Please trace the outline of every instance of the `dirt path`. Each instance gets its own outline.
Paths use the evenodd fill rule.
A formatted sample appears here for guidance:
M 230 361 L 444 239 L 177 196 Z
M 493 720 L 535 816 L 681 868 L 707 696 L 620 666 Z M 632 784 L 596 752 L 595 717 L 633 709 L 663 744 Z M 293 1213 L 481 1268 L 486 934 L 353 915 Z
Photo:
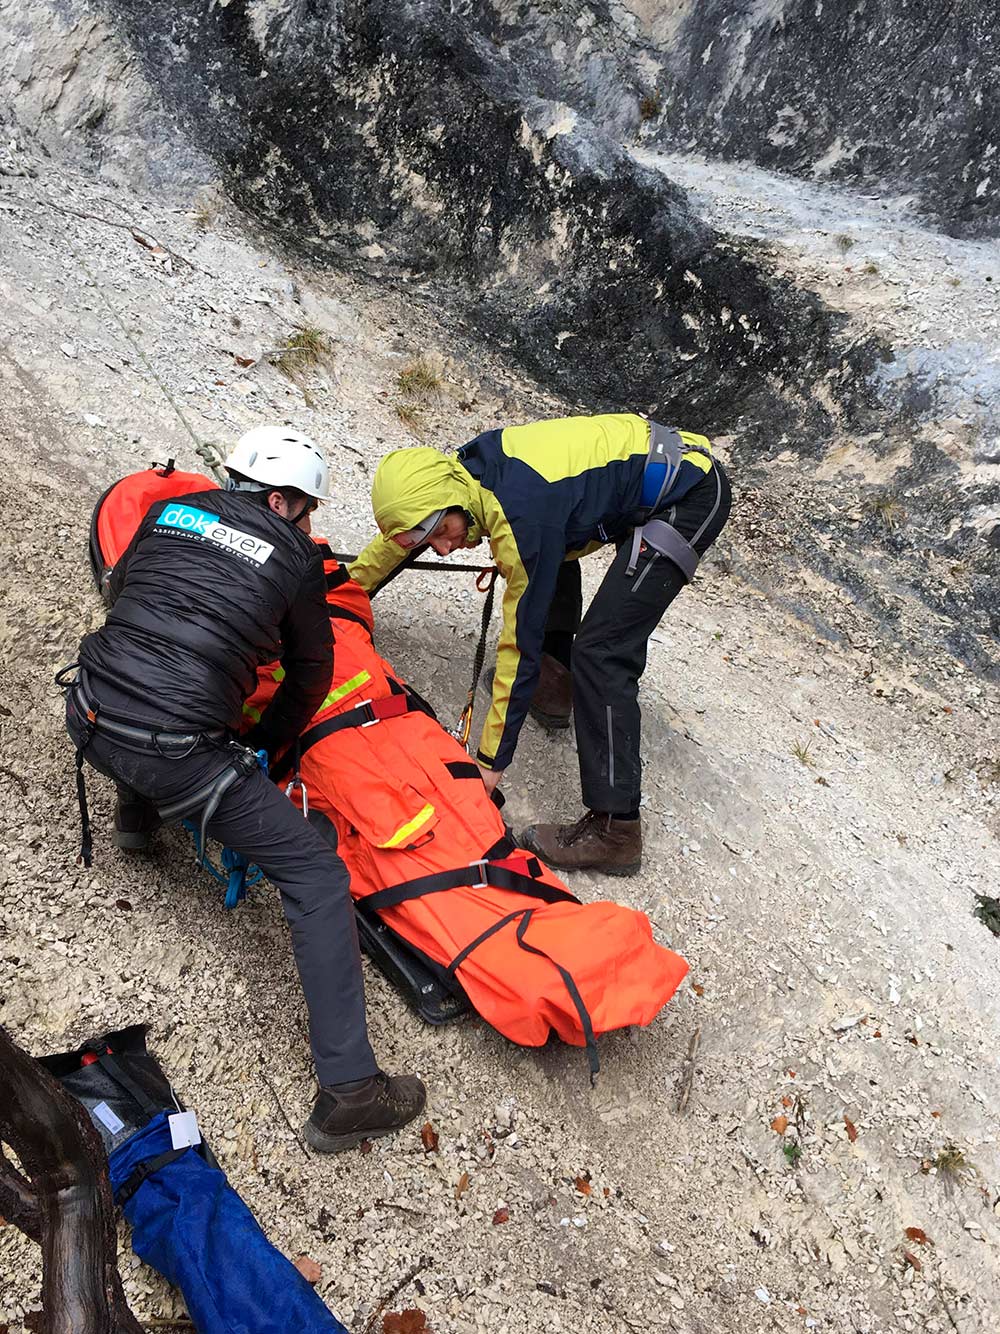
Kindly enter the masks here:
M 339 279 L 295 271 L 245 238 L 237 218 L 220 217 L 200 232 L 191 218 L 50 171 L 37 181 L 4 180 L 0 210 L 0 410 L 5 589 L 0 627 L 4 831 L 0 838 L 0 1020 L 34 1051 L 56 1049 L 105 1027 L 146 1020 L 162 1062 L 199 1116 L 224 1166 L 277 1245 L 323 1265 L 322 1294 L 358 1334 L 386 1292 L 418 1266 L 393 1306 L 423 1306 L 436 1333 L 671 1330 L 696 1334 L 763 1331 L 991 1331 L 1000 1305 L 999 1113 L 1000 945 L 972 916 L 973 891 L 996 893 L 997 745 L 993 694 L 969 674 L 909 663 L 818 579 L 794 591 L 814 620 L 797 619 L 760 593 L 751 495 L 697 584 L 656 633 L 644 682 L 647 855 L 643 875 L 626 882 L 579 875 L 571 887 L 584 898 L 617 897 L 648 912 L 659 936 L 690 959 L 691 982 L 649 1030 L 604 1040 L 602 1079 L 593 1091 L 579 1051 L 515 1049 L 476 1021 L 437 1031 L 420 1026 L 378 974 L 367 972 L 372 1038 L 385 1064 L 424 1075 L 440 1150 L 426 1156 L 416 1132 L 331 1162 L 307 1154 L 293 1133 L 312 1100 L 302 1005 L 279 907 L 266 887 L 230 915 L 175 832 L 147 859 L 126 859 L 109 848 L 109 785 L 91 782 L 98 854 L 90 872 L 73 865 L 78 837 L 69 752 L 51 679 L 101 613 L 85 567 L 86 529 L 93 500 L 120 473 L 171 454 L 191 466 L 191 442 L 106 304 L 112 304 L 200 435 L 224 441 L 277 413 L 339 448 L 329 535 L 351 547 L 369 532 L 365 492 L 375 458 L 408 437 L 397 415 L 399 369 L 427 347 L 445 356 L 446 392 L 417 408 L 428 440 L 456 444 L 487 426 L 559 410 L 499 365 L 452 344 L 419 305 Z M 377 601 L 381 647 L 447 713 L 461 703 L 478 617 L 478 595 L 461 575 L 395 581 Z M 576 813 L 572 739 L 551 740 L 530 726 L 507 785 L 513 820 Z M 37 1253 L 10 1228 L 0 1229 L 0 1321 L 17 1330 L 38 1289 Z M 304 322 L 323 328 L 333 350 L 296 385 L 273 366 L 241 367 Z M 128 1295 L 142 1315 L 173 1314 L 176 1297 L 122 1245 Z M 161 259 L 122 230 L 53 212 L 41 199 L 135 222 L 196 266 Z M 836 644 L 810 627 L 837 614 L 853 632 Z

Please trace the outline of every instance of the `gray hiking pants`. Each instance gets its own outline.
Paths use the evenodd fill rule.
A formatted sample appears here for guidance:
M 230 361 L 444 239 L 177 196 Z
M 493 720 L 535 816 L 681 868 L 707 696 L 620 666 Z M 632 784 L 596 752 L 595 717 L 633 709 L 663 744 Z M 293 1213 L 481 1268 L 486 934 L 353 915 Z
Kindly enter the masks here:
M 293 951 L 307 1006 L 311 1046 L 318 1080 L 324 1086 L 365 1078 L 377 1072 L 377 1064 L 368 1040 L 360 953 L 346 867 L 338 855 L 273 783 L 259 770 L 228 788 L 208 829 L 209 835 L 254 862 L 277 887 L 291 932 Z M 167 758 L 149 752 L 128 749 L 106 735 L 95 734 L 85 749 L 85 758 L 96 769 L 155 806 L 166 806 L 211 781 L 228 763 L 224 744 L 206 744 L 183 758 Z M 76 744 L 81 726 L 69 694 L 66 726 Z

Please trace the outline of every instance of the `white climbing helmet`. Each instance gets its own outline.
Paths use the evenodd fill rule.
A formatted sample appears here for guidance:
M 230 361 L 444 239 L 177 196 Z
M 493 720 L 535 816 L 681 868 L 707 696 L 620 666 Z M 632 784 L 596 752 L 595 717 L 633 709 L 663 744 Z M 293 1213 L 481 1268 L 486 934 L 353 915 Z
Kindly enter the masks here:
M 252 429 L 241 437 L 225 461 L 226 469 L 258 485 L 252 489 L 264 489 L 268 487 L 291 487 L 318 499 L 329 499 L 329 468 L 324 454 L 308 436 L 285 426 L 266 425 Z

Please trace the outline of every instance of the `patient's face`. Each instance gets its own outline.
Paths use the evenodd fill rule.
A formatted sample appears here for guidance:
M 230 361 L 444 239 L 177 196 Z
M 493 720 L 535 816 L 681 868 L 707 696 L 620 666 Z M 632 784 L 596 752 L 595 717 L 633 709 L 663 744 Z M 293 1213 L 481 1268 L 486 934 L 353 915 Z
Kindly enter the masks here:
M 428 543 L 439 556 L 445 556 L 468 544 L 468 522 L 462 513 L 450 513 L 445 515 L 429 538 Z

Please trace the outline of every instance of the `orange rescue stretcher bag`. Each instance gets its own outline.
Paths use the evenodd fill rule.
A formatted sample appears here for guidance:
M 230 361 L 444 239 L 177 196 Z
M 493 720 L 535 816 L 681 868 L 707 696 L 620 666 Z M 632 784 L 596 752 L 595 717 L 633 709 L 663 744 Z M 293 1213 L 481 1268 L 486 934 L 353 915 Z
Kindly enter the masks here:
M 553 1032 L 570 1045 L 586 1047 L 593 1074 L 599 1067 L 596 1039 L 603 1032 L 652 1022 L 688 972 L 684 959 L 655 942 L 645 914 L 611 902 L 581 903 L 543 862 L 515 844 L 472 759 L 375 647 L 370 600 L 323 540 L 316 539 L 325 563 L 328 604 L 336 646 L 330 691 L 293 748 L 272 760 L 271 774 L 337 848 L 349 871 L 362 947 L 427 1020 L 440 1023 L 471 1007 L 509 1040 L 527 1046 L 542 1046 Z M 108 575 L 152 501 L 212 488 L 210 479 L 168 467 L 125 477 L 99 501 L 91 531 L 91 561 L 98 587 L 106 588 Z M 257 691 L 243 706 L 248 725 L 259 718 L 280 685 L 284 672 L 277 662 L 259 669 Z

